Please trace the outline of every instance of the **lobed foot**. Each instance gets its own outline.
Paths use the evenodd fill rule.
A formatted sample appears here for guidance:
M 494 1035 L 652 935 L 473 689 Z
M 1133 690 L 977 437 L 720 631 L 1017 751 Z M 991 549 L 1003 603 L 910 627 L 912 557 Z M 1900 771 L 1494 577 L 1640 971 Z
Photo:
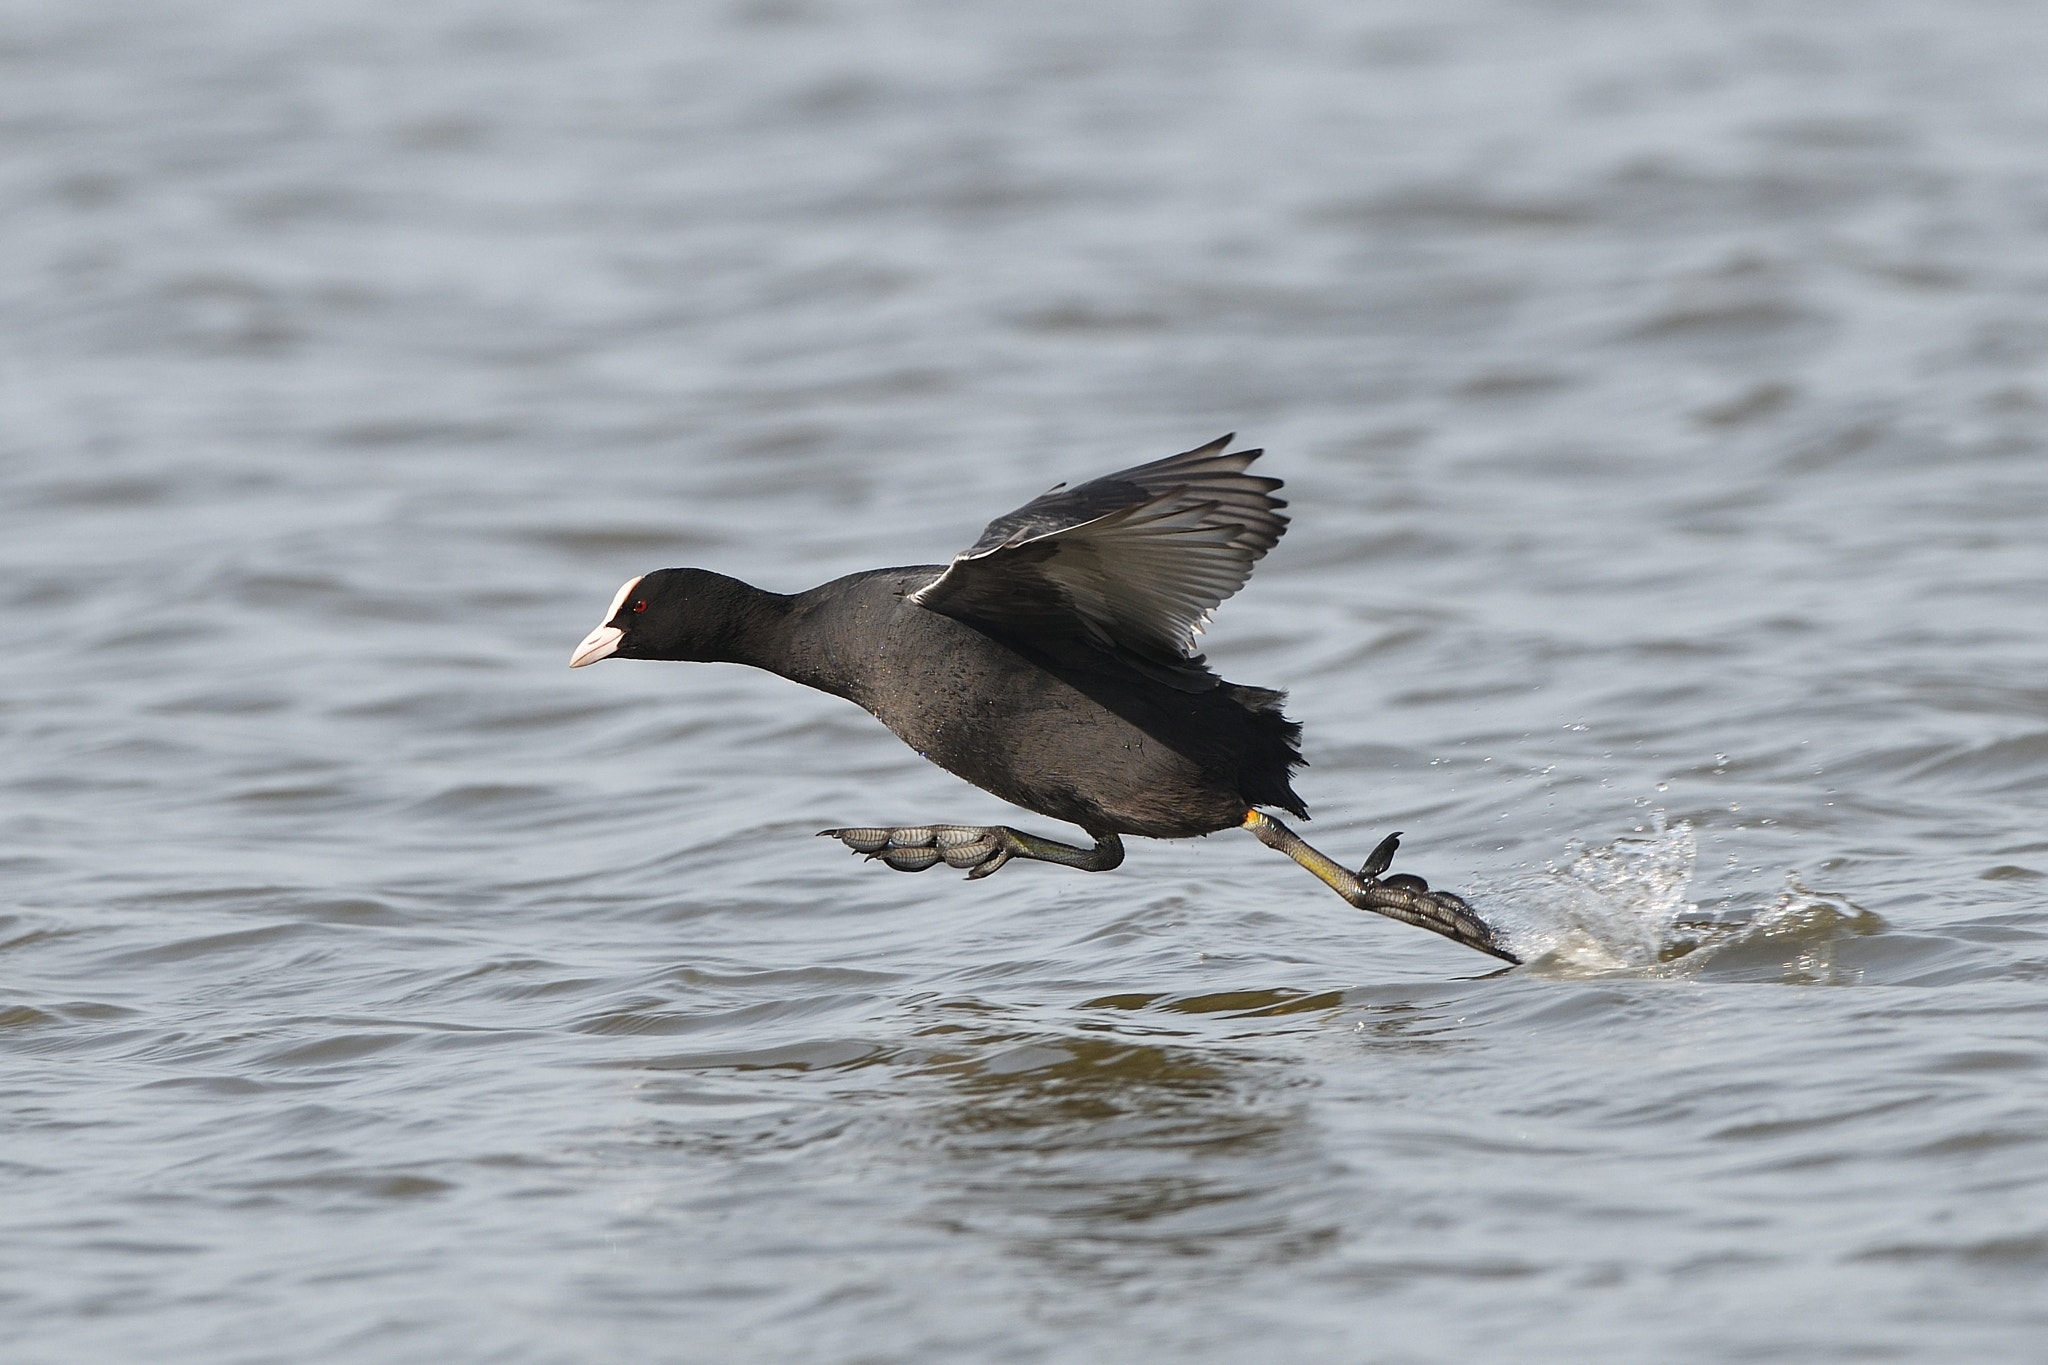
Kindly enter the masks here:
M 1280 822 L 1255 810 L 1247 813 L 1243 825 L 1269 846 L 1286 854 L 1337 892 L 1347 903 L 1432 931 L 1503 961 L 1517 963 L 1521 960 L 1501 942 L 1498 934 L 1459 895 L 1431 890 L 1423 878 L 1409 874 L 1385 875 L 1399 846 L 1399 832 L 1382 840 L 1355 875 L 1313 848 Z
M 1432 931 L 1507 963 L 1519 964 L 1521 959 L 1501 943 L 1494 929 L 1481 918 L 1462 897 L 1450 892 L 1429 890 L 1422 878 L 1404 874 L 1364 884 L 1354 891 L 1340 889 L 1339 894 L 1357 908 L 1368 910 Z
M 1424 878 L 1413 874 L 1385 875 L 1399 846 L 1402 833 L 1397 831 L 1381 841 L 1361 866 L 1356 875 L 1359 882 L 1365 886 L 1375 885 L 1418 893 L 1427 893 L 1430 887 Z
M 949 866 L 968 870 L 970 878 L 986 877 L 1004 865 L 1016 850 L 1007 845 L 1001 828 L 938 825 L 917 827 L 856 827 L 820 831 L 820 837 L 835 837 L 855 852 L 884 862 L 897 871 L 918 872 L 943 862 Z
M 1399 847 L 1402 832 L 1397 831 L 1382 840 L 1364 862 L 1356 875 L 1360 881 L 1370 883 L 1381 877 L 1391 865 L 1393 858 Z
M 1084 849 L 1041 838 L 1006 826 L 984 827 L 934 825 L 911 827 L 866 827 L 825 830 L 820 835 L 838 838 L 856 852 L 882 860 L 897 871 L 921 871 L 942 861 L 953 867 L 967 869 L 970 880 L 989 876 L 1014 857 L 1049 862 L 1086 871 L 1107 871 L 1119 865 L 1125 854 L 1118 834 L 1099 835 L 1093 848 Z

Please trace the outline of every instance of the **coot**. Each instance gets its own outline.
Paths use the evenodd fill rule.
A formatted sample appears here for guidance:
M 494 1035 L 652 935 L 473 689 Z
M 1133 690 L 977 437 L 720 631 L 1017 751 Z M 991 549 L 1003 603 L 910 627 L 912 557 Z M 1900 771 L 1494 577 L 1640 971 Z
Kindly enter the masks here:
M 1202 447 L 1044 495 L 995 521 L 951 563 L 871 570 L 785 597 L 700 568 L 662 568 L 627 582 L 569 661 L 576 668 L 608 657 L 745 663 L 855 702 L 930 761 L 1014 804 L 1086 830 L 1094 846 L 1073 847 L 1005 826 L 848 827 L 821 832 L 902 872 L 946 864 L 983 878 L 1017 857 L 1102 872 L 1122 863 L 1122 834 L 1179 839 L 1240 826 L 1309 870 L 1350 903 L 1436 932 L 1508 962 L 1519 961 L 1461 898 L 1408 875 L 1385 876 L 1400 836 L 1391 834 L 1355 874 L 1314 849 L 1260 806 L 1308 817 L 1289 775 L 1300 764 L 1299 725 L 1282 714 L 1283 693 L 1221 680 L 1195 651 L 1194 638 L 1285 531 L 1279 480 L 1246 473 L 1262 450 L 1228 452 L 1231 435 Z

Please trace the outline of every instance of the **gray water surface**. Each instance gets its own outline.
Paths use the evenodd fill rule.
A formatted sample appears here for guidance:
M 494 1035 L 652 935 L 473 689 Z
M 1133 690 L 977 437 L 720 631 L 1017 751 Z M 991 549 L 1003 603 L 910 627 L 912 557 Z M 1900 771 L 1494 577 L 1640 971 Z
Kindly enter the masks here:
M 23 4 L 0 28 L 0 1176 L 0 1318 L 7 1361 L 2033 1361 L 2048 1338 L 2048 79 L 2048 28 L 2033 3 L 971 3 Z M 1232 429 L 1287 483 L 1294 526 L 1205 638 L 1226 677 L 1286 689 L 1305 727 L 1312 840 L 1350 861 L 1399 828 L 1403 867 L 1468 895 L 1532 961 L 1516 970 L 1344 904 L 1245 835 L 1134 846 L 1115 874 L 1018 864 L 983 883 L 864 865 L 813 832 L 875 820 L 1001 822 L 1072 837 L 932 769 L 852 706 L 740 668 L 565 660 L 621 581 L 661 564 L 703 564 L 785 592 L 868 566 L 939 561 L 1044 488 L 1197 445 Z

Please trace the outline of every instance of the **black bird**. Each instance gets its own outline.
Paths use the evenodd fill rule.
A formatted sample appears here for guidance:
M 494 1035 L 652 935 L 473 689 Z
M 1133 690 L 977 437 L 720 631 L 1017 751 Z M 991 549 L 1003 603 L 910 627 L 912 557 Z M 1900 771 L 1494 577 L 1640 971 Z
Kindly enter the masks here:
M 1299 725 L 1282 714 L 1283 693 L 1220 680 L 1194 650 L 1194 638 L 1285 531 L 1279 480 L 1245 473 L 1262 450 L 1227 452 L 1230 435 L 1200 448 L 1047 494 L 998 519 L 949 564 L 871 570 L 785 597 L 694 567 L 659 569 L 627 582 L 569 662 L 575 668 L 609 657 L 744 663 L 857 703 L 928 760 L 1016 805 L 1081 827 L 1095 842 L 1084 850 L 1003 826 L 864 827 L 822 831 L 902 872 L 945 863 L 979 879 L 1020 857 L 1102 872 L 1122 863 L 1122 834 L 1179 839 L 1241 826 L 1306 868 L 1353 905 L 1429 929 L 1508 962 L 1519 961 L 1462 899 L 1408 875 L 1384 876 L 1400 838 L 1390 834 L 1355 875 L 1314 849 L 1259 806 L 1308 817 L 1289 775 L 1300 764 Z

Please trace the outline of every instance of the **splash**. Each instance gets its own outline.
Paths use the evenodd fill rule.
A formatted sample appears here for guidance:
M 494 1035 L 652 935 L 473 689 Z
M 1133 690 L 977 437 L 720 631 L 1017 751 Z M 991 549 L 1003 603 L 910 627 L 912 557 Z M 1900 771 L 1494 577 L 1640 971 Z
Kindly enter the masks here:
M 1836 950 L 1847 939 L 1879 932 L 1886 926 L 1881 917 L 1836 894 L 1813 890 L 1801 884 L 1796 873 L 1787 873 L 1786 888 L 1772 900 L 1740 918 L 1693 917 L 1676 920 L 1656 975 L 1766 980 L 1790 984 L 1854 984 L 1862 979 L 1862 968 L 1839 963 Z
M 1689 821 L 1667 827 L 1660 815 L 1654 828 L 1604 846 L 1583 848 L 1564 866 L 1553 862 L 1531 882 L 1510 888 L 1509 902 L 1515 909 L 1507 928 L 1513 947 L 1527 962 L 1570 975 L 1643 972 L 1658 965 L 1675 926 L 1699 911 L 1688 895 L 1698 844 Z
M 1503 931 L 1513 949 L 1539 974 L 1572 977 L 1603 976 L 1695 977 L 1704 974 L 1793 982 L 1838 983 L 1855 979 L 1857 972 L 1837 967 L 1833 948 L 1840 940 L 1882 929 L 1882 919 L 1839 896 L 1809 889 L 1788 872 L 1786 888 L 1768 902 L 1745 909 L 1704 910 L 1690 896 L 1698 843 L 1689 821 L 1668 824 L 1659 811 L 1652 826 L 1602 846 L 1581 848 L 1567 863 L 1556 863 L 1487 897 L 1486 917 Z

